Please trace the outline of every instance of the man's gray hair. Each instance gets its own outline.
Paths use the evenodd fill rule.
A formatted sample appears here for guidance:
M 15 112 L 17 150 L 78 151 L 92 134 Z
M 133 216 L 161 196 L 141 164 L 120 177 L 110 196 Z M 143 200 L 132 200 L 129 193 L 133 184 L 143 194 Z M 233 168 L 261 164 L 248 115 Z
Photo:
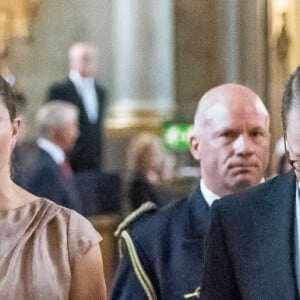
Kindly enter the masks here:
M 37 128 L 40 134 L 42 135 L 46 134 L 49 130 L 59 128 L 69 123 L 74 121 L 78 121 L 79 111 L 78 107 L 71 103 L 64 101 L 58 100 L 54 100 L 56 101 L 51 101 L 41 105 L 38 110 L 36 116 L 36 120 L 35 118 Z

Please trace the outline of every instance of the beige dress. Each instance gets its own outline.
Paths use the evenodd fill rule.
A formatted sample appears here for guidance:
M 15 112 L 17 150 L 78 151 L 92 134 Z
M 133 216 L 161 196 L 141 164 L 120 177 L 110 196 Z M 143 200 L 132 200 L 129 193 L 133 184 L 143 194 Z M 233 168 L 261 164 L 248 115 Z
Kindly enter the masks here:
M 76 212 L 60 206 L 47 199 L 40 198 L 40 199 L 15 209 L 4 212 L 0 212 L 0 300 L 4 299 L 8 300 L 13 299 L 39 300 L 56 299 L 69 299 L 69 295 L 71 278 L 71 267 L 73 261 L 86 253 L 92 247 L 101 241 L 101 237 L 87 220 Z

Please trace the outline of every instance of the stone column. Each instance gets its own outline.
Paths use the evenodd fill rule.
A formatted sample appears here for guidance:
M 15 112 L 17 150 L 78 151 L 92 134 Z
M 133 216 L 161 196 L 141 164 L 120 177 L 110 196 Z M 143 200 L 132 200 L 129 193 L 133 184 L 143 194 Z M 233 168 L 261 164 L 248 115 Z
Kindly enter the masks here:
M 238 82 L 240 78 L 240 50 L 239 27 L 239 1 L 234 0 L 230 0 L 225 3 L 224 10 L 224 54 L 225 78 L 226 82 Z
M 251 88 L 261 96 L 263 100 L 267 102 L 267 69 L 268 65 L 267 56 L 267 42 L 268 38 L 267 29 L 267 0 L 255 0 L 251 1 L 245 0 L 230 0 L 223 1 L 224 9 L 224 50 L 225 56 L 224 60 L 225 66 L 225 80 L 228 82 L 234 82 L 244 84 Z
M 174 42 L 173 33 L 174 29 L 173 14 L 173 0 L 113 0 L 112 5 L 112 50 L 113 77 L 112 102 L 108 127 L 144 126 L 152 122 L 158 123 L 174 109 L 174 72 L 173 68 L 174 62 Z

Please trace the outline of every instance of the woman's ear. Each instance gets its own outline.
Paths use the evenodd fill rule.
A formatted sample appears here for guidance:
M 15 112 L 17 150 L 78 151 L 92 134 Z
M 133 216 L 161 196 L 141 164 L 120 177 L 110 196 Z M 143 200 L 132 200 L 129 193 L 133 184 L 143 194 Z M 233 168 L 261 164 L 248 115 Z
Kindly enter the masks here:
M 12 123 L 12 149 L 14 149 L 15 145 L 16 145 L 19 133 L 20 128 L 21 120 L 20 118 L 15 118 Z

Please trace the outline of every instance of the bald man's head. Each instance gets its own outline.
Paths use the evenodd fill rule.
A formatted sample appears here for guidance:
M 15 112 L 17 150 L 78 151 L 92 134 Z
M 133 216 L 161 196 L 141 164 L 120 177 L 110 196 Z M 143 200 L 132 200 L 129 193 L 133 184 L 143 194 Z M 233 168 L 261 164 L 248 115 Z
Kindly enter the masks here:
M 208 91 L 203 95 L 198 104 L 197 109 L 195 114 L 194 123 L 195 130 L 199 130 L 203 123 L 204 123 L 210 119 L 214 119 L 216 115 L 215 113 L 222 110 L 231 108 L 233 110 L 241 106 L 245 107 L 242 109 L 245 111 L 250 108 L 251 111 L 254 108 L 263 115 L 269 120 L 269 114 L 265 106 L 259 96 L 253 91 L 249 88 L 238 84 L 224 84 L 213 88 Z
M 97 54 L 96 49 L 92 44 L 85 42 L 79 42 L 74 44 L 70 47 L 69 54 L 69 58 L 70 70 L 78 72 L 82 77 L 94 77 L 96 73 L 97 58 Z
M 194 133 L 191 139 L 191 152 L 194 158 L 201 161 L 201 175 L 206 185 L 217 195 L 222 196 L 257 184 L 261 181 L 269 159 L 269 145 L 270 141 L 269 126 L 269 115 L 262 101 L 257 94 L 250 89 L 244 86 L 236 84 L 225 84 L 213 88 L 204 94 L 200 101 L 195 115 L 194 124 Z

